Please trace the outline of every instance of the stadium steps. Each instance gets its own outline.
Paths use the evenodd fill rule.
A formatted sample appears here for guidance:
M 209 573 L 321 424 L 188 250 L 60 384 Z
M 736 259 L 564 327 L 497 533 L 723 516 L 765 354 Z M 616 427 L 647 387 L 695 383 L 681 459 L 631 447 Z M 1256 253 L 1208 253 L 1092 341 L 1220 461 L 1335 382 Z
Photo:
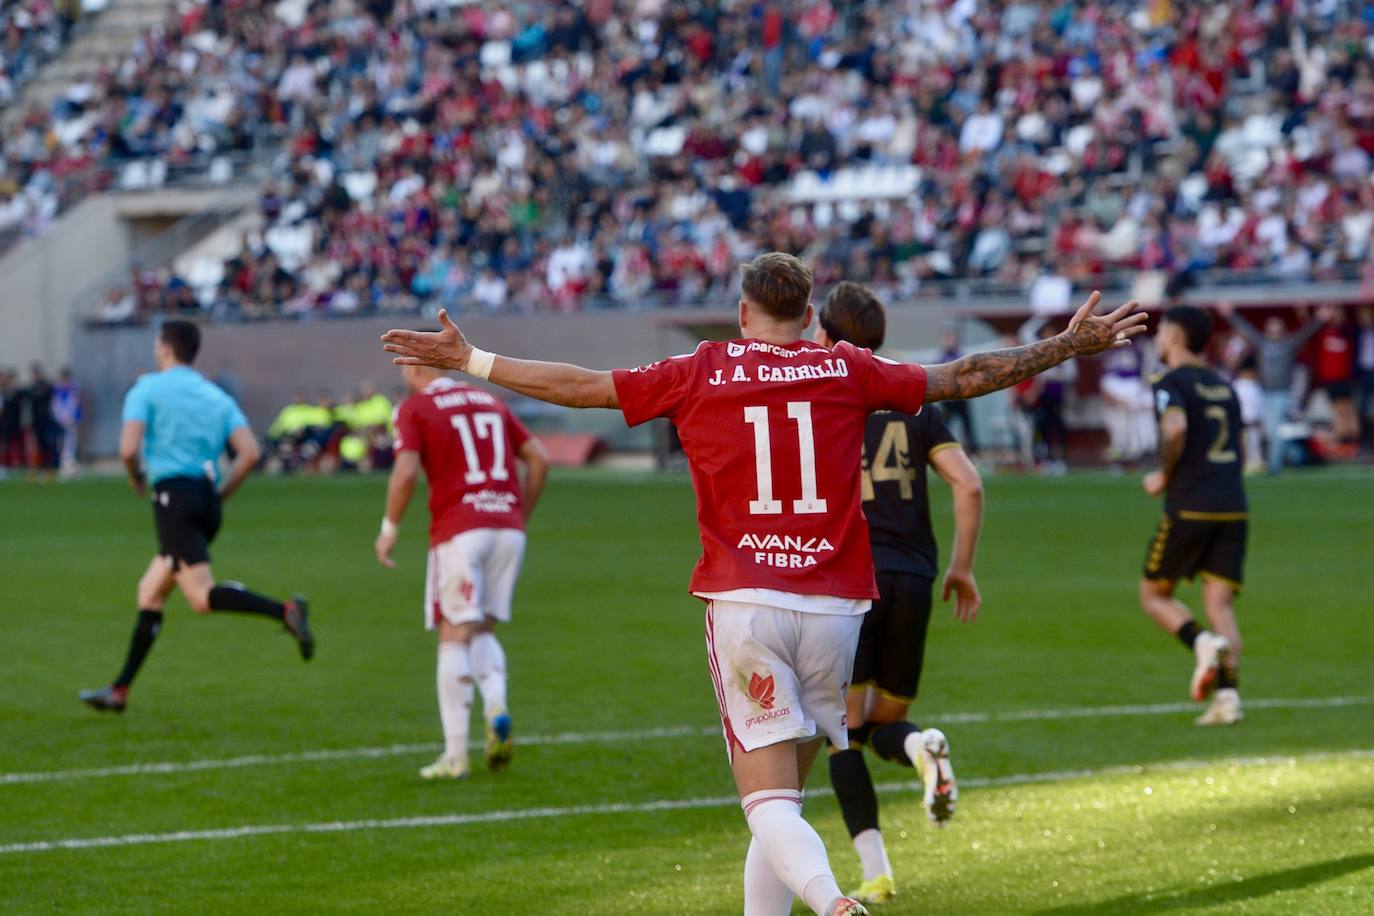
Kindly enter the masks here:
M 102 68 L 115 66 L 125 57 L 138 38 L 151 27 L 165 22 L 175 9 L 175 0 L 110 0 L 109 7 L 91 19 L 89 28 L 73 40 L 58 56 L 41 68 L 37 75 L 24 86 L 18 98 L 0 114 L 0 129 L 8 130 L 26 113 L 34 108 L 45 109 L 74 84 L 95 76 Z

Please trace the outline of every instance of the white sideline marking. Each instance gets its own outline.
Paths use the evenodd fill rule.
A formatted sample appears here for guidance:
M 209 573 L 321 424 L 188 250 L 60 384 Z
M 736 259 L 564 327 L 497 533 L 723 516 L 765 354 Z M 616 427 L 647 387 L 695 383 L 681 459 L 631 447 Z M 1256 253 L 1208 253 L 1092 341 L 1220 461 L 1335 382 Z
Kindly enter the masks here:
M 371 759 L 434 752 L 437 744 L 425 743 L 248 755 L 230 758 L 151 762 L 95 768 L 46 771 L 0 773 L 0 785 L 67 781 L 124 776 L 168 774 L 334 760 Z M 1163 715 L 1195 711 L 1198 704 L 1182 702 L 1178 703 L 954 713 L 924 717 L 940 724 L 970 724 L 1102 717 Z M 720 727 L 677 726 L 624 731 L 574 732 L 517 737 L 517 745 L 526 746 L 627 742 L 717 735 Z M 1247 709 L 1333 708 L 1374 704 L 1374 695 L 1315 698 L 1264 698 L 1244 700 Z M 483 742 L 473 741 L 470 747 L 480 749 Z
M 225 840 L 267 835 L 339 833 L 378 830 L 411 829 L 616 814 L 632 814 L 738 806 L 737 795 L 687 799 L 664 799 L 641 803 L 615 803 L 505 810 L 475 813 L 291 824 L 268 824 L 210 829 L 35 841 L 0 845 L 0 855 L 216 840 Z M 1374 748 L 1340 752 L 1327 752 L 1296 756 L 1276 756 L 1205 760 L 1189 759 L 1140 765 L 1016 774 L 999 777 L 960 780 L 963 788 L 992 788 L 1159 771 L 1265 766 L 1283 764 L 1292 765 L 1323 760 L 1374 758 Z M 876 784 L 875 789 L 883 794 L 919 790 L 919 782 L 896 782 Z M 821 788 L 805 791 L 808 798 L 833 796 L 833 789 Z
M 0 785 L 11 784 L 78 780 L 119 776 L 178 773 L 304 762 L 392 757 L 431 752 L 437 748 L 434 743 L 315 750 L 274 754 L 258 754 L 229 758 L 143 763 L 96 768 L 0 774 Z M 700 735 L 718 732 L 720 728 L 704 729 L 688 726 L 636 730 L 520 736 L 517 743 L 522 746 L 628 742 Z M 483 748 L 483 742 L 474 741 L 469 745 L 474 749 Z

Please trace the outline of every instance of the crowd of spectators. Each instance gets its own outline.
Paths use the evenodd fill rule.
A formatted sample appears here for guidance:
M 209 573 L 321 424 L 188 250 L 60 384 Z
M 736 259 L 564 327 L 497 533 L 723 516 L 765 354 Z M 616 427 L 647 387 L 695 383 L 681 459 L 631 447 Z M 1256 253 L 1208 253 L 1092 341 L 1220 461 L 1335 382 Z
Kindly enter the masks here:
M 5 0 L 0 6 L 0 108 L 9 105 L 26 82 L 33 78 L 41 66 L 59 53 L 79 18 L 93 7 L 103 7 L 104 2 L 90 2 L 83 4 L 82 0 Z
M 586 0 L 582 3 L 288 2 L 186 3 L 172 24 L 147 36 L 121 64 L 30 119 L 5 148 L 10 175 L 85 174 L 122 157 L 155 156 L 174 163 L 281 137 L 286 154 L 261 194 L 262 225 L 227 263 L 190 263 L 177 276 L 201 306 L 226 316 L 401 310 L 440 304 L 470 309 L 577 309 L 594 301 L 697 300 L 731 286 L 733 264 L 764 248 L 803 254 L 821 282 L 846 277 L 908 289 L 936 277 L 976 277 L 1027 285 L 1047 263 L 1073 281 L 1116 269 L 1158 269 L 1183 278 L 1212 266 L 1297 280 L 1339 276 L 1368 258 L 1374 206 L 1369 176 L 1374 143 L 1374 7 L 1340 0 L 1204 2 L 1197 0 L 1101 0 L 1085 3 L 907 0 L 903 2 Z
M 1207 358 L 1235 387 L 1245 428 L 1242 436 L 1247 473 L 1275 473 L 1286 467 L 1374 457 L 1374 306 L 1266 309 L 1261 317 L 1222 301 L 1213 312 L 1217 328 Z M 1137 466 L 1155 460 L 1158 421 L 1150 381 L 1162 373 L 1149 338 L 1138 338 L 1132 347 L 1111 352 L 1076 365 L 1074 360 L 1014 387 L 1011 400 L 1011 430 L 1017 465 L 1047 473 L 1063 473 L 1068 435 L 1066 416 L 1070 402 L 1096 396 L 1100 410 L 1088 421 L 1079 409 L 1080 428 L 1104 427 L 1108 440 L 1099 460 L 1113 466 Z M 1022 342 L 1063 329 L 1064 318 L 1040 316 L 1029 320 L 1017 334 Z M 941 359 L 957 356 L 962 351 L 947 337 Z M 972 425 L 963 417 L 962 440 L 971 443 Z M 1080 440 L 1079 457 L 1089 459 Z
M 51 379 L 42 365 L 34 363 L 26 381 L 17 371 L 0 368 L 0 477 L 19 471 L 50 474 L 59 470 L 68 476 L 76 471 L 78 433 L 83 416 L 82 394 L 69 369 L 63 369 L 55 380 Z

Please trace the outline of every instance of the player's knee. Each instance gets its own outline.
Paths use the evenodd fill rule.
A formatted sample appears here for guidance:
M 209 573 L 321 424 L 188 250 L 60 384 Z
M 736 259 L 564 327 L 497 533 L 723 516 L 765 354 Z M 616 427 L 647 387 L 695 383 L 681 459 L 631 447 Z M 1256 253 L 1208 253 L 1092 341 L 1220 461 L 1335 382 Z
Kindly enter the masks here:
M 909 704 L 895 702 L 884 698 L 877 703 L 869 712 L 866 720 L 870 727 L 906 720 L 909 709 Z
M 1148 612 L 1154 603 L 1160 600 L 1170 598 L 1172 591 L 1172 584 L 1162 580 L 1141 579 L 1139 590 L 1139 600 L 1142 609 Z
M 184 593 L 187 601 L 194 613 L 203 615 L 211 613 L 213 609 L 210 602 L 209 590 L 192 590 Z

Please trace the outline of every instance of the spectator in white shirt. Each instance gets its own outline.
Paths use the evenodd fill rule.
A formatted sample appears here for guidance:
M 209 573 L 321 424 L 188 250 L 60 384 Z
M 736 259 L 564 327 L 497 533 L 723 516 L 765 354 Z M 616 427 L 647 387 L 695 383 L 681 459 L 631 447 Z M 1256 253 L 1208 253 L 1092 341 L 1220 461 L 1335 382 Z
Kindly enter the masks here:
M 991 110 L 986 100 L 980 100 L 976 110 L 965 121 L 960 132 L 959 149 L 966 154 L 971 152 L 984 153 L 995 149 L 1000 145 L 1003 132 L 1003 119 L 1000 114 Z

